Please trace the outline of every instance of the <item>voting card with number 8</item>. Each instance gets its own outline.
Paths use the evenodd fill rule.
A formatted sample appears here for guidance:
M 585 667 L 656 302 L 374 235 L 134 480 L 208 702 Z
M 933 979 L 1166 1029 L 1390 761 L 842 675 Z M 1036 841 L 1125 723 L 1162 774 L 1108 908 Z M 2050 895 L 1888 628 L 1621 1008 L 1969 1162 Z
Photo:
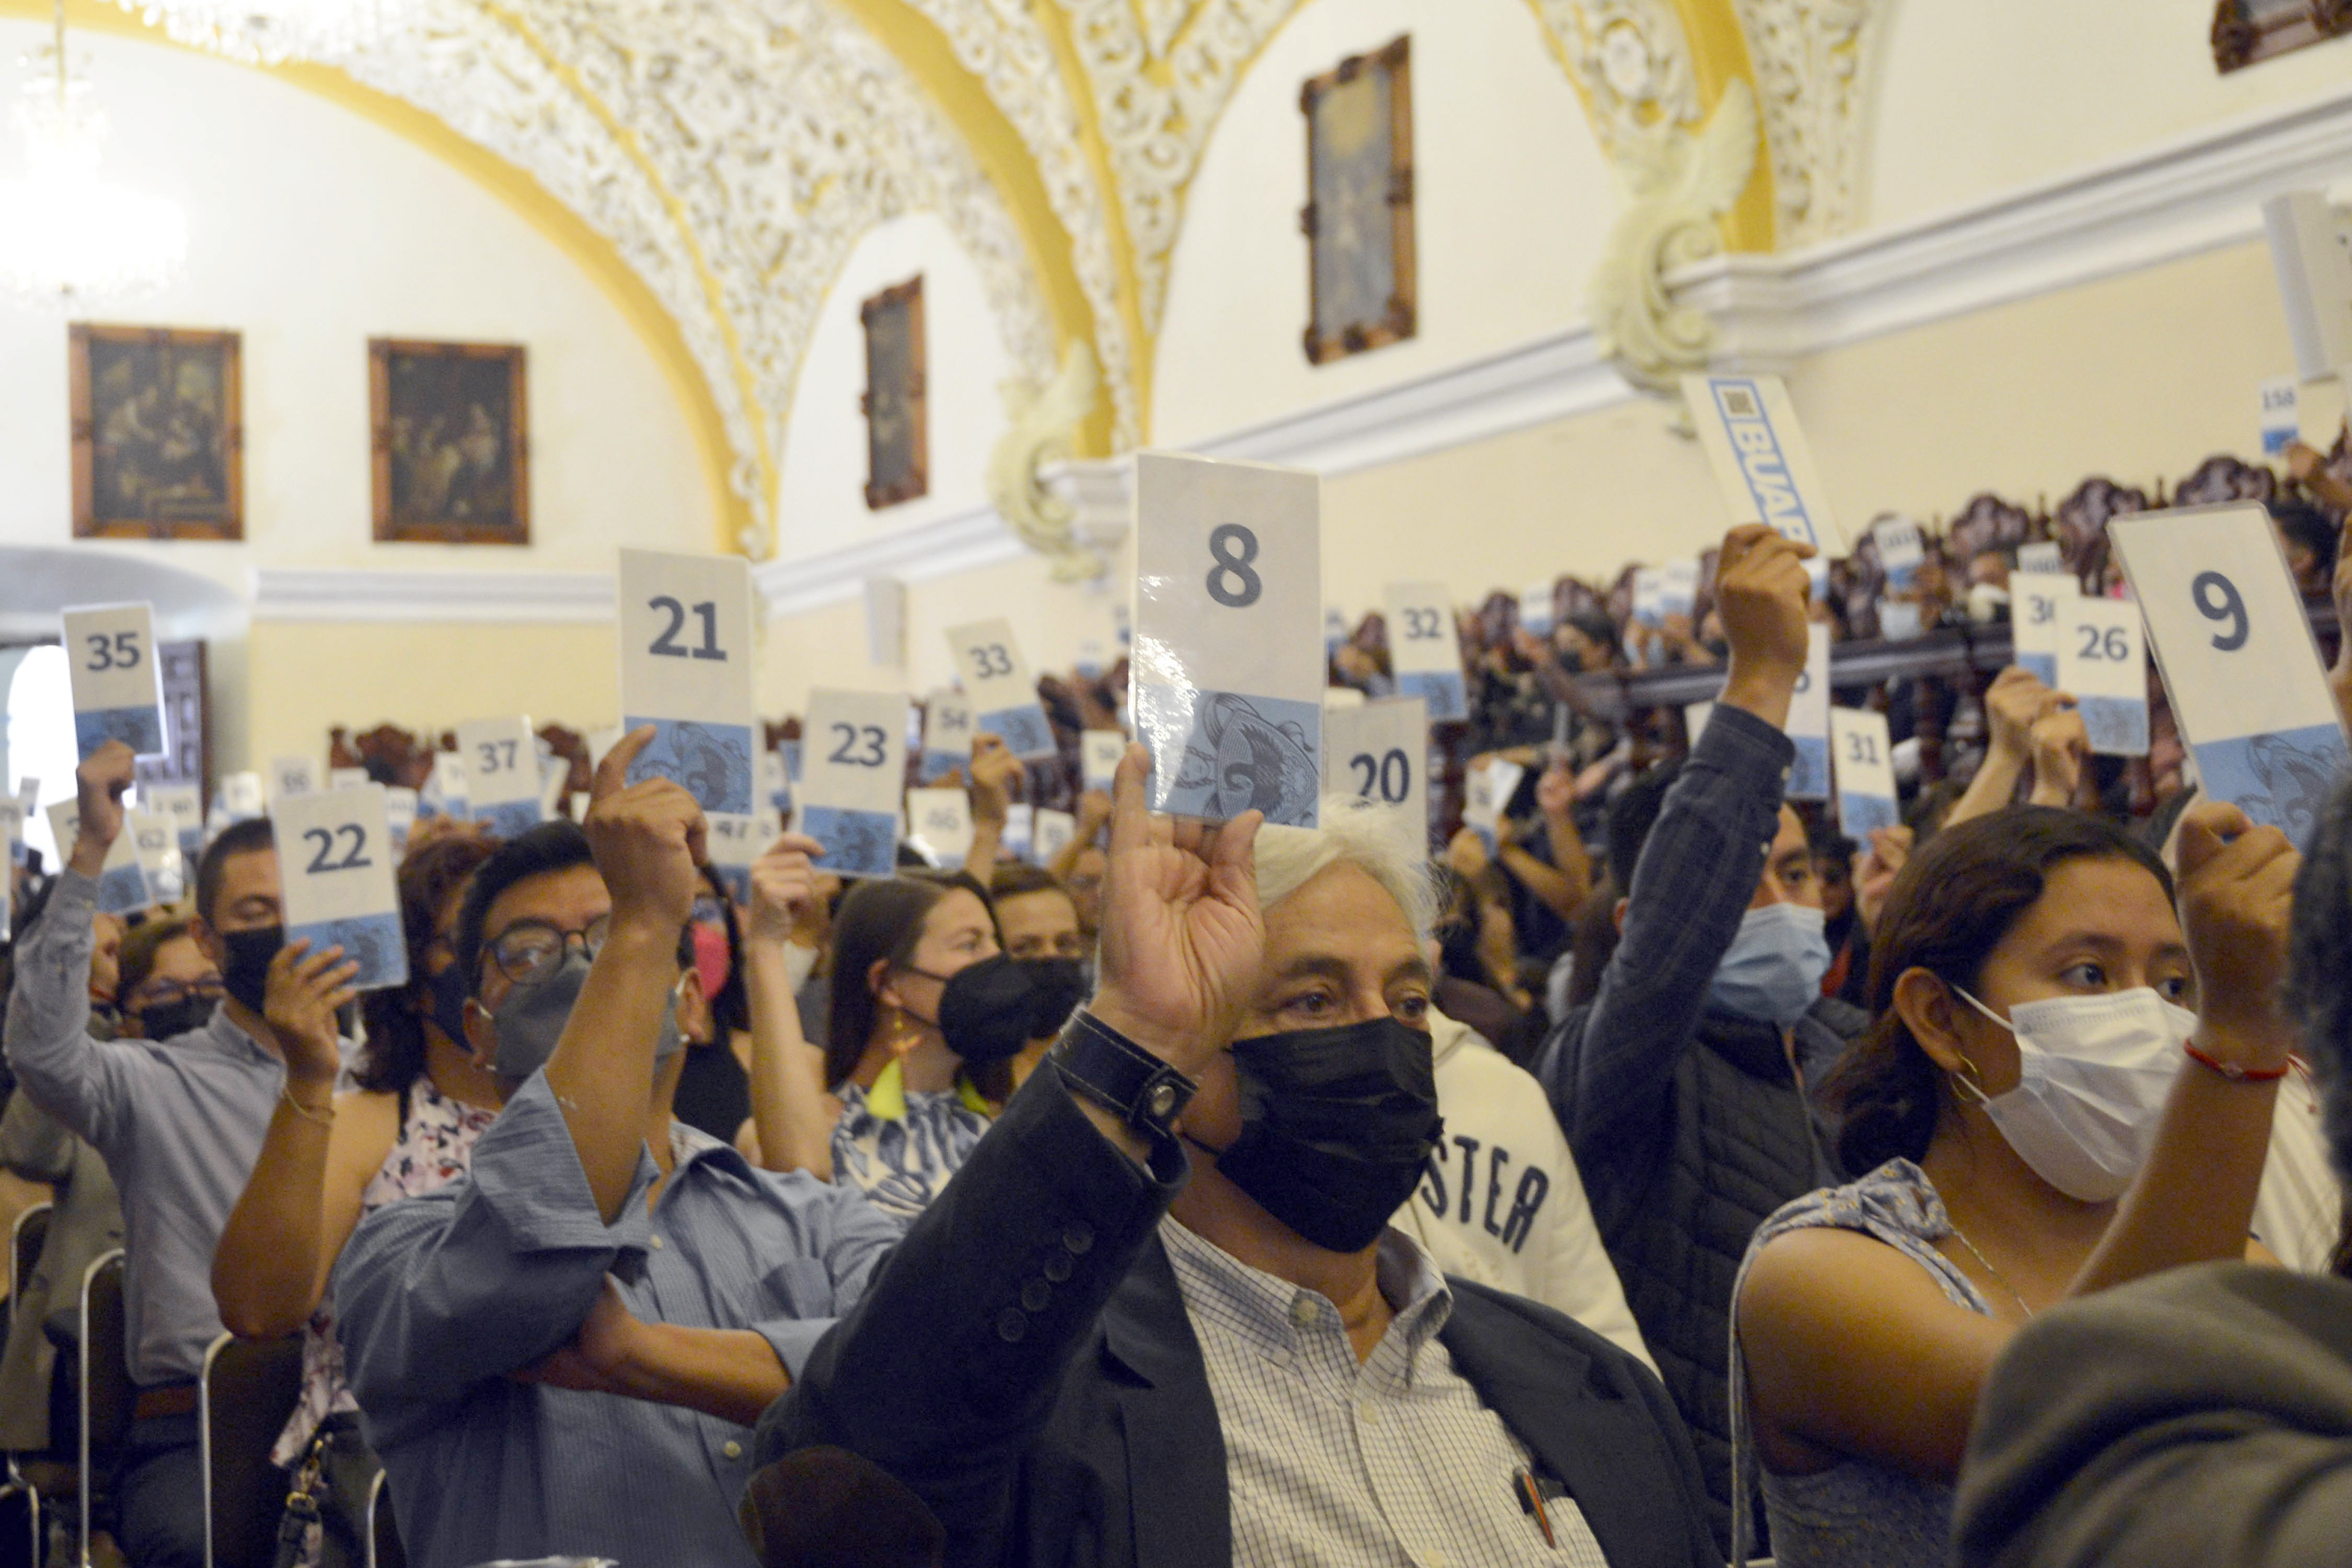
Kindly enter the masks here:
M 2327 795 L 2351 758 L 2305 615 L 2265 510 L 2259 503 L 2137 514 L 2111 521 L 2108 531 L 2151 635 L 2173 711 L 2193 754 L 2207 795 L 2236 804 L 2257 822 L 2279 826 L 2300 845 L 2318 821 Z
M 142 603 L 66 609 L 62 615 L 63 643 L 68 657 L 78 753 L 85 761 L 110 740 L 121 740 L 137 755 L 155 755 L 164 752 L 164 732 L 150 605 Z
M 365 787 L 283 796 L 275 803 L 271 815 L 283 885 L 286 939 L 309 939 L 311 954 L 335 945 L 361 967 L 353 984 L 363 991 L 402 985 L 407 981 L 407 956 L 395 884 L 384 789 Z
M 824 846 L 815 863 L 842 876 L 888 876 L 894 872 L 899 829 L 908 699 L 904 694 L 820 689 L 812 692 L 804 722 L 803 777 L 797 795 L 801 810 L 797 829 Z
M 628 783 L 666 776 L 683 785 L 706 810 L 748 815 L 753 808 L 751 583 L 748 563 L 740 557 L 684 555 L 623 549 L 619 552 L 620 682 L 624 729 L 630 731 L 651 725 L 657 732 L 629 767 Z
M 1152 751 L 1151 805 L 1156 811 L 1222 822 L 1255 808 L 1278 826 L 1317 825 L 1325 660 L 1322 650 L 1318 480 L 1310 472 L 1149 452 L 1137 460 L 1138 572 L 1130 704 L 1136 731 Z

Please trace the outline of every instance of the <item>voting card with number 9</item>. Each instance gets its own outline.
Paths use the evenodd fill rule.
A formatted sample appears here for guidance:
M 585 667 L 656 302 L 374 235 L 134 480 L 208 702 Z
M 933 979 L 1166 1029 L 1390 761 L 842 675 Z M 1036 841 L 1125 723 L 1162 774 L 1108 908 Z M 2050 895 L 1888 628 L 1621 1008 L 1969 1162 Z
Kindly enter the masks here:
M 1137 457 L 1138 573 L 1130 705 L 1136 731 L 1153 752 L 1152 808 L 1175 815 L 1222 822 L 1257 808 L 1273 824 L 1312 827 L 1317 822 L 1324 677 L 1318 480 L 1309 472 L 1158 453 Z
M 2257 822 L 2279 826 L 2300 845 L 2319 819 L 2328 791 L 2352 760 L 2307 620 L 2265 510 L 2257 503 L 2137 514 L 2111 521 L 2108 531 L 2148 627 L 2174 713 L 2194 754 L 2202 788 L 2210 797 L 2235 803 Z

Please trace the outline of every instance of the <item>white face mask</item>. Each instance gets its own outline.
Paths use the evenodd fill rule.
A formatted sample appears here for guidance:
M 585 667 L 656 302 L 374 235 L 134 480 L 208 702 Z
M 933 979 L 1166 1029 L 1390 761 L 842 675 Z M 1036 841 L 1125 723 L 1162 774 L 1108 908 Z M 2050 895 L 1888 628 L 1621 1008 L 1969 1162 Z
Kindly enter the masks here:
M 2016 1004 L 2005 1020 L 1963 989 L 1958 993 L 1980 1012 L 2014 1034 L 2021 1063 L 2018 1086 L 1990 1098 L 1964 1077 L 1958 1080 L 1979 1103 L 2017 1154 L 2045 1181 L 2079 1202 L 2107 1202 L 2122 1194 L 2147 1155 L 2166 1099 L 2185 1058 L 2184 1047 L 2196 1026 L 2195 1015 L 2166 1001 L 2148 987 Z

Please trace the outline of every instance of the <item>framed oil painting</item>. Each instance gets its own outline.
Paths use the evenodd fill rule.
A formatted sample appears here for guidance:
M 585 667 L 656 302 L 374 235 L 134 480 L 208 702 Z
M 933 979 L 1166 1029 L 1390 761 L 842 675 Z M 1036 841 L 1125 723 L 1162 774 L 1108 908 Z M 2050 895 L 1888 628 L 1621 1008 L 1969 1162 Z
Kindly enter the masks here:
M 370 340 L 373 536 L 379 542 L 526 544 L 530 542 L 526 354 L 522 346 Z
M 1305 353 L 1316 365 L 1414 336 L 1416 299 L 1409 35 L 1377 51 L 1347 58 L 1332 70 L 1304 84 L 1300 100 L 1307 129 L 1309 201 L 1300 216 L 1309 251 L 1310 320 L 1304 334 Z
M 235 332 L 74 323 L 68 331 L 74 535 L 184 541 L 242 539 L 240 339 Z
M 864 495 L 868 508 L 877 510 L 923 496 L 928 490 L 926 356 L 922 279 L 919 276 L 863 301 L 860 312 L 866 337 L 867 387 L 860 401 L 868 428 L 869 474 Z
M 2217 71 L 2226 73 L 2279 55 L 2352 33 L 2352 0 L 2219 0 L 2210 34 Z

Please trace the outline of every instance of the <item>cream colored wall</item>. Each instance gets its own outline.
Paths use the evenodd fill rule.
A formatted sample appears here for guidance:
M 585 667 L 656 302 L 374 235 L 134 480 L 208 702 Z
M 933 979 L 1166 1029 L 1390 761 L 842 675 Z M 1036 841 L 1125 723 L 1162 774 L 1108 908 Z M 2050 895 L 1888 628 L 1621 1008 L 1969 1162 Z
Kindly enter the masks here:
M 1180 447 L 1309 405 L 1370 390 L 1561 329 L 1581 316 L 1583 289 L 1619 200 L 1581 107 L 1525 0 L 1318 0 L 1300 8 L 1260 54 L 1222 115 L 1187 193 L 1155 363 L 1151 442 Z M 1300 338 L 1308 318 L 1307 249 L 1297 216 L 1307 197 L 1305 125 L 1297 100 L 1301 82 L 1406 32 L 1411 34 L 1419 318 L 1416 338 L 1318 368 L 1306 362 Z
M 709 551 L 719 543 L 716 503 L 683 406 L 652 353 L 601 287 L 530 223 L 459 170 L 363 118 L 264 75 L 193 53 L 122 37 L 74 36 L 71 53 L 89 60 L 97 97 L 112 122 L 105 170 L 119 182 L 182 202 L 189 217 L 189 261 L 182 279 L 161 295 L 100 312 L 101 321 L 239 330 L 242 334 L 247 542 L 120 546 L 207 574 L 245 594 L 253 566 L 611 570 L 616 544 Z M 367 340 L 373 336 L 518 342 L 528 346 L 533 544 L 527 549 L 372 543 Z M 66 329 L 56 321 L 0 307 L 0 542 L 63 543 L 70 536 Z M 0 21 L 0 89 L 13 102 L 18 61 L 46 29 Z M 14 132 L 0 135 L 0 167 L 13 174 L 22 154 Z
M 385 721 L 418 731 L 435 732 L 461 721 L 495 713 L 527 712 L 536 724 L 555 721 L 586 731 L 617 722 L 617 655 L 612 628 L 606 626 L 266 622 L 253 626 L 245 642 L 248 765 L 259 767 L 277 755 L 325 755 L 329 729 L 340 723 L 360 732 Z
M 999 386 L 1013 368 L 993 321 L 981 276 L 942 218 L 924 212 L 880 225 L 861 238 L 827 294 L 795 387 L 780 497 L 778 556 L 786 559 L 878 536 L 982 504 L 986 460 L 1006 423 Z M 862 492 L 869 472 L 866 424 L 859 405 L 866 383 L 861 303 L 877 292 L 919 275 L 923 278 L 927 348 L 929 494 L 877 512 L 867 510 Z
M 2345 90 L 2352 82 L 2352 40 L 2336 39 L 2221 76 L 2214 68 L 2209 40 L 2215 0 L 2128 0 L 2127 4 L 2053 4 L 2049 0 L 1903 0 L 1882 43 L 1870 158 L 1871 226 L 1903 222 L 2088 167 L 2219 121 Z

